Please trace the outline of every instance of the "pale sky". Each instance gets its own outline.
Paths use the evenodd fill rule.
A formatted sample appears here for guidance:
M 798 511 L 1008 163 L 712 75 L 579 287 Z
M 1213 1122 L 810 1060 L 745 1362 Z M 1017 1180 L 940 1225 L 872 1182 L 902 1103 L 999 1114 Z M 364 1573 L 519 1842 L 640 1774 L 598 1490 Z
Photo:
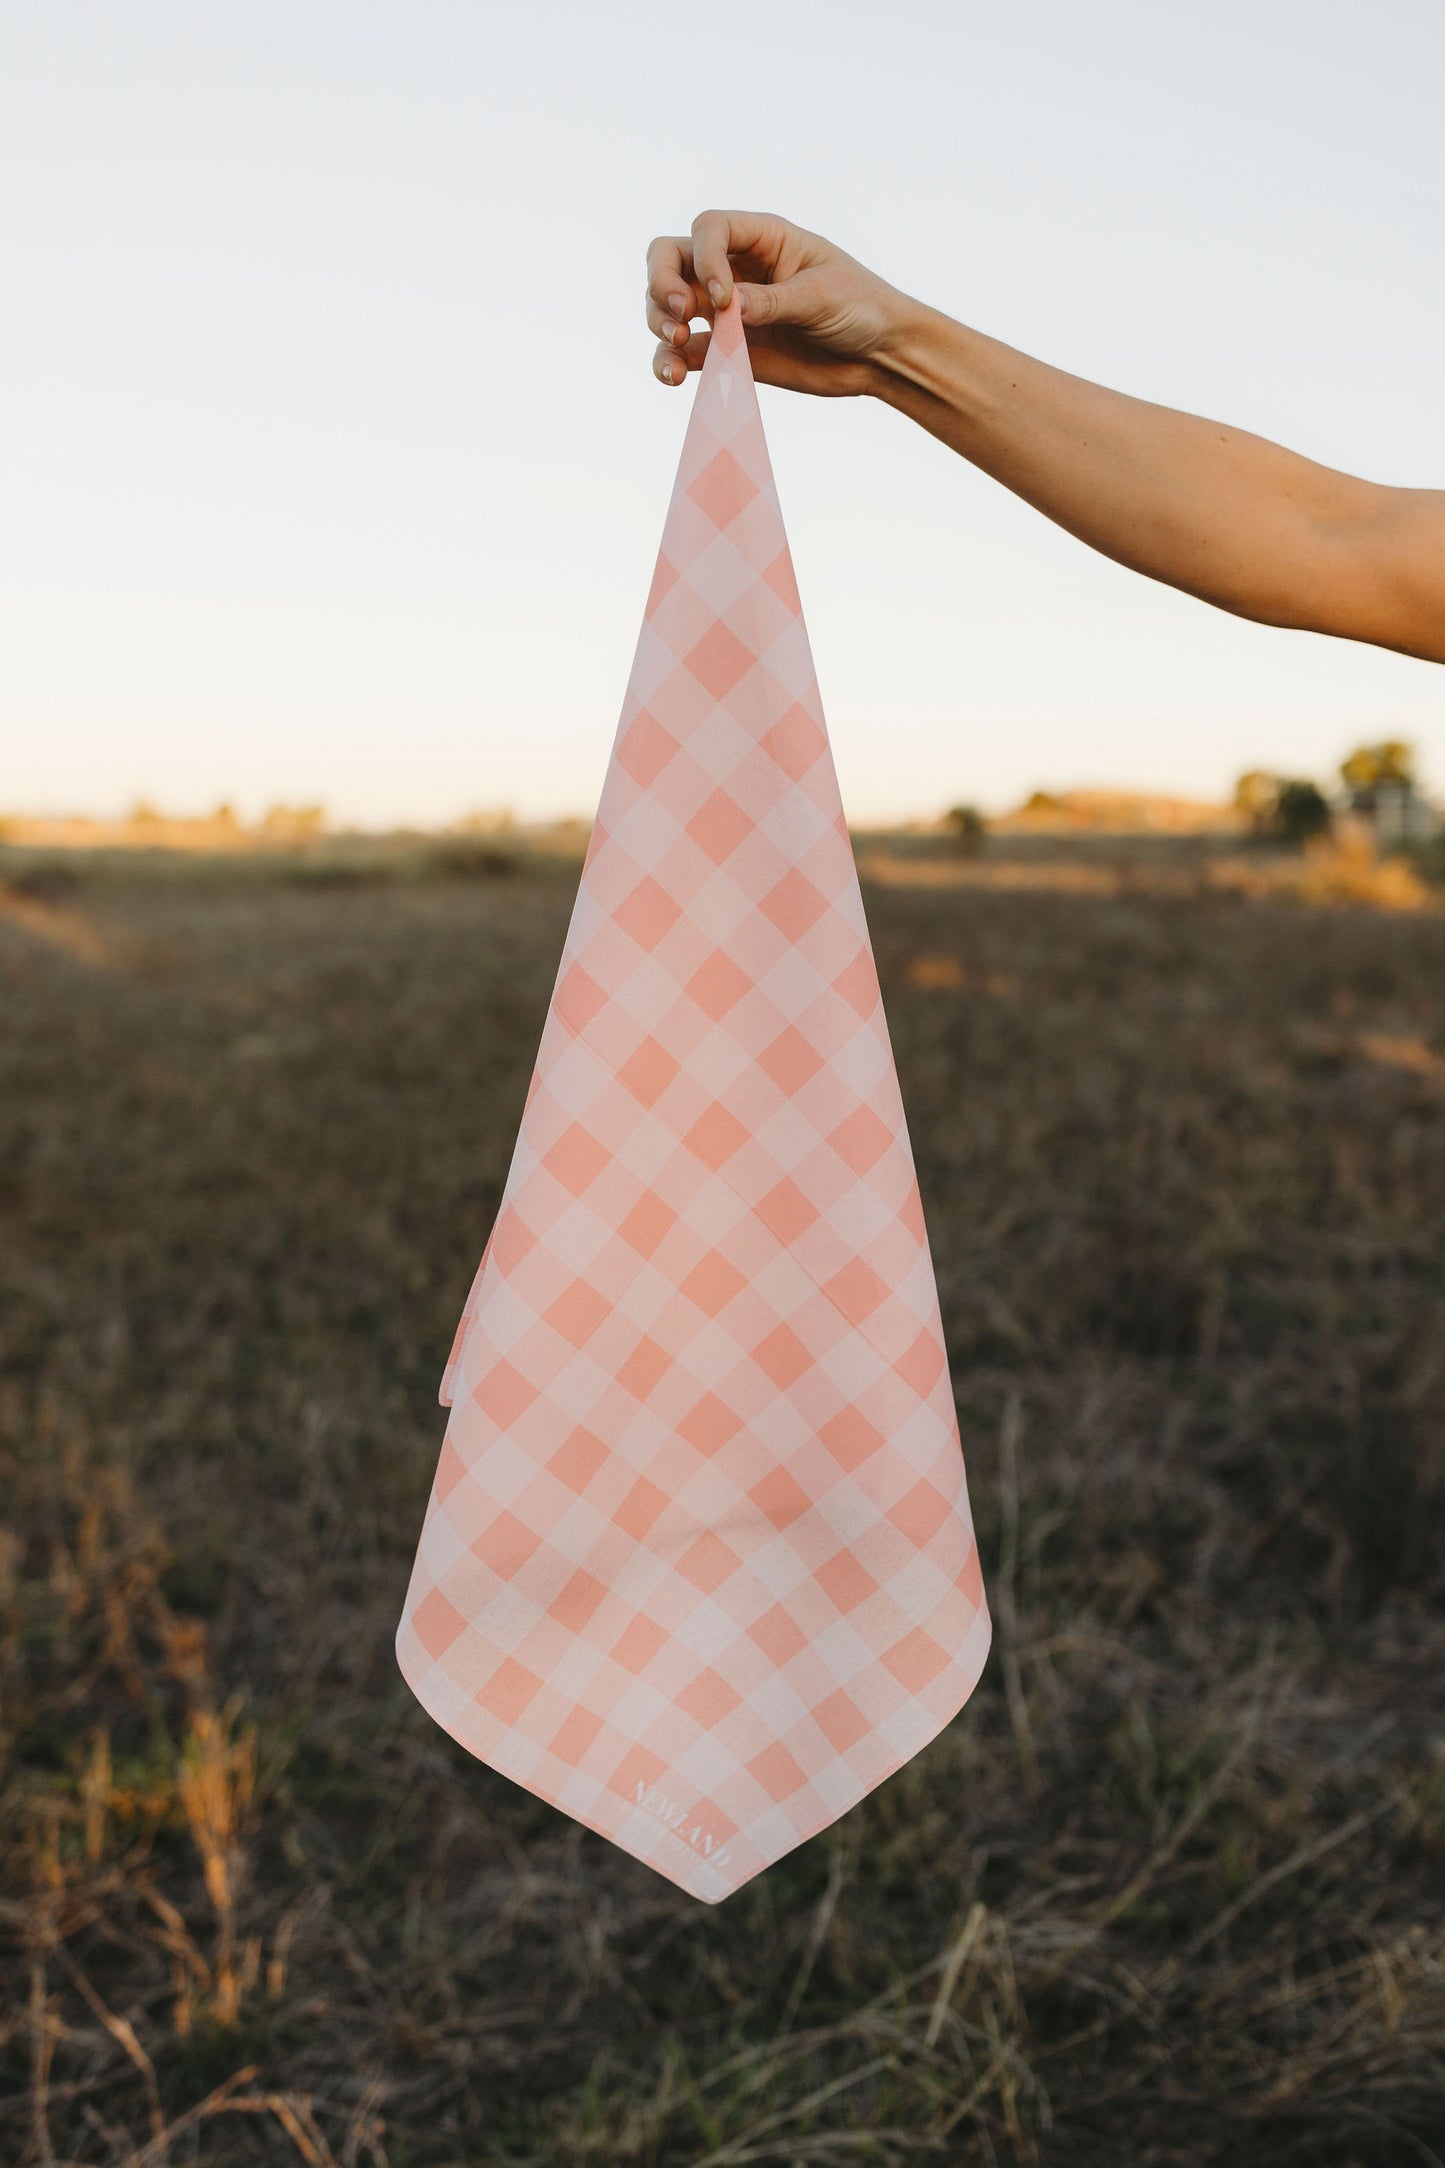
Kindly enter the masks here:
M 737 0 L 724 7 L 351 0 L 7 0 L 0 39 L 0 809 L 121 811 L 142 794 L 173 811 L 321 799 L 338 821 L 447 820 L 478 806 L 590 813 L 609 751 L 691 397 L 655 383 L 641 308 L 645 243 L 712 203 L 774 209 L 813 227 L 947 312 L 1085 376 L 1260 431 L 1320 459 L 1383 481 L 1445 485 L 1445 9 L 1438 0 L 1091 0 L 913 6 Z M 1413 736 L 1430 782 L 1445 790 L 1445 673 L 1438 665 L 1236 621 L 1095 556 L 899 417 L 865 402 L 813 402 L 763 389 L 764 416 L 848 809 L 855 819 L 1007 804 L 1030 787 L 1098 783 L 1220 794 L 1247 765 L 1324 776 L 1362 734 Z

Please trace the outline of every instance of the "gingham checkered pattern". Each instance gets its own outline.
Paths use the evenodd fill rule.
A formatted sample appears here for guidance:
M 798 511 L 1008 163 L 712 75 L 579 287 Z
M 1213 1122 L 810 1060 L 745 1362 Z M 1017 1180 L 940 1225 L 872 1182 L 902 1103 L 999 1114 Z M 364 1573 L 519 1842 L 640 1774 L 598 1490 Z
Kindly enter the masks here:
M 452 1408 L 396 1644 L 403 1673 L 434 1718 L 471 1752 L 706 1901 L 716 1901 L 839 1816 L 920 1749 L 963 1705 L 982 1670 L 990 1633 L 920 1201 L 865 919 L 736 303 L 718 317 L 697 390 L 616 743 L 501 1208 L 459 1327 L 441 1396 Z

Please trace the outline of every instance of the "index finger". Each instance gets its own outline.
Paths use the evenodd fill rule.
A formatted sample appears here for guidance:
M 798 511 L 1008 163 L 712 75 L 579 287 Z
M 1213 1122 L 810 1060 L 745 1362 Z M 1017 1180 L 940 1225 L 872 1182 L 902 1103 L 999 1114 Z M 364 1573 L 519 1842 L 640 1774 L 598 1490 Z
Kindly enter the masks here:
M 661 235 L 652 241 L 647 249 L 648 295 L 652 301 L 678 321 L 687 321 L 693 311 L 694 297 L 692 284 L 693 254 L 691 239 Z
M 786 221 L 768 214 L 731 210 L 707 210 L 692 221 L 692 250 L 697 280 L 704 285 L 715 307 L 725 308 L 732 299 L 733 277 L 729 255 L 760 250 L 766 255 L 775 252 L 787 230 Z

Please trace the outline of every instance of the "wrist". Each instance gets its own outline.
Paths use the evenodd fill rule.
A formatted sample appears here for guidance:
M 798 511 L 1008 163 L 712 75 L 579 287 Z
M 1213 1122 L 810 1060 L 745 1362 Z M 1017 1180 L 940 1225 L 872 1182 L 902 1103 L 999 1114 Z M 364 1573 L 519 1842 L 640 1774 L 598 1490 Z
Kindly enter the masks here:
M 879 377 L 881 395 L 887 397 L 889 388 L 910 384 L 923 389 L 931 388 L 924 382 L 929 370 L 929 349 L 937 343 L 939 313 L 905 293 L 890 289 L 883 313 L 882 326 L 869 356 Z
M 873 395 L 918 418 L 938 401 L 960 414 L 973 411 L 976 419 L 986 403 L 981 351 L 988 344 L 956 320 L 906 294 L 897 292 L 888 311 L 883 332 L 872 354 L 874 373 Z

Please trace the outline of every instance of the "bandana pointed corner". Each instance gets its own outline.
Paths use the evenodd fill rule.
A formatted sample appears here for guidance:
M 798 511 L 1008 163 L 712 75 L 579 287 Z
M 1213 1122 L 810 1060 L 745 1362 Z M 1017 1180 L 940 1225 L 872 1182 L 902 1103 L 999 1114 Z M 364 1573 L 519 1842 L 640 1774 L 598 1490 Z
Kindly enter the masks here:
M 623 710 L 502 1204 L 456 1335 L 440 1394 L 451 1410 L 396 1642 L 401 1669 L 426 1709 L 467 1750 L 705 1901 L 717 1902 L 848 1810 L 930 1741 L 969 1699 L 991 1636 L 926 1232 L 854 864 L 736 300 L 718 315 L 693 402 Z

